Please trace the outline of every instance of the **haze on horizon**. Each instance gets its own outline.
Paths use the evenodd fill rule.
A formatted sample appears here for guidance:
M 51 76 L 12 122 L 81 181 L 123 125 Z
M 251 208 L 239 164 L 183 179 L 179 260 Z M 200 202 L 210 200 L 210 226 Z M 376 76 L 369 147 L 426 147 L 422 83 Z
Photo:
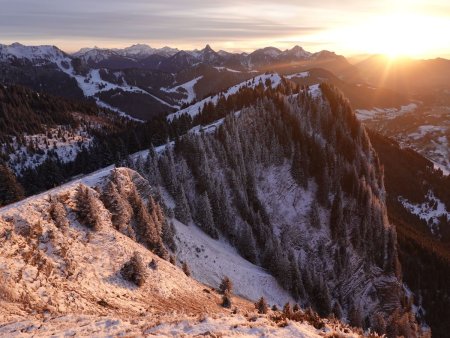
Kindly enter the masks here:
M 0 0 L 0 43 L 20 42 L 26 44 L 54 44 L 66 51 L 73 52 L 82 47 L 124 47 L 136 43 L 145 43 L 155 47 L 169 46 L 185 49 L 202 48 L 207 42 L 215 49 L 224 49 L 230 51 L 248 51 L 270 45 L 282 49 L 300 45 L 311 51 L 326 49 L 345 55 L 366 54 L 385 54 L 393 56 L 402 55 L 421 58 L 450 57 L 450 2 L 446 0 L 369 0 L 365 1 L 349 0 L 283 0 L 275 1 L 263 0 L 235 1 L 178 0 L 158 1 L 132 0 L 128 1 L 112 0 L 87 1 L 47 0 L 36 1 L 28 0 Z

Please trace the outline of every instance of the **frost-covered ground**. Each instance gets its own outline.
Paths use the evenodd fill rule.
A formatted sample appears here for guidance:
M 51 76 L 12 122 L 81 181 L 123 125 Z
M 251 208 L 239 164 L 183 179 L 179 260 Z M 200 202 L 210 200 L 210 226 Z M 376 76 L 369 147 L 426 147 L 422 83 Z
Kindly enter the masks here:
M 302 338 L 317 338 L 329 335 L 333 338 L 333 333 L 340 337 L 351 338 L 362 337 L 350 329 L 330 325 L 318 330 L 309 324 L 292 321 L 283 322 L 283 325 L 278 325 L 266 316 L 246 313 L 231 314 L 231 313 L 207 315 L 187 316 L 182 313 L 173 312 L 172 314 L 162 315 L 143 316 L 124 318 L 110 316 L 66 315 L 56 317 L 46 316 L 42 319 L 26 319 L 12 323 L 6 323 L 0 326 L 0 337 L 16 338 L 21 337 L 67 337 L 71 336 L 82 337 L 139 337 L 144 336 L 161 337 L 246 337 L 289 338 L 293 337 Z
M 267 315 L 258 315 L 252 303 L 237 296 L 232 296 L 233 309 L 237 307 L 237 313 L 221 307 L 221 296 L 214 290 L 185 275 L 181 269 L 158 257 L 130 238 L 120 233 L 112 226 L 109 213 L 102 204 L 98 205 L 100 228 L 94 232 L 80 225 L 70 211 L 73 207 L 75 190 L 80 182 L 92 187 L 99 185 L 110 172 L 109 167 L 50 191 L 0 209 L 0 337 L 94 336 L 99 337 L 122 336 L 192 337 L 205 334 L 227 337 L 317 337 L 339 330 L 347 337 L 358 337 L 355 333 L 335 322 L 325 321 L 323 328 L 317 329 L 306 322 L 286 321 L 279 326 L 270 316 L 280 316 L 280 312 L 271 312 Z M 241 258 L 233 248 L 223 241 L 216 241 L 207 236 L 194 225 L 187 226 L 175 221 L 178 247 L 177 258 L 188 262 L 194 278 L 216 287 L 223 276 L 227 275 L 233 280 L 235 293 L 254 300 L 263 295 L 273 303 L 281 304 L 291 299 L 266 272 Z M 146 282 L 139 288 L 122 278 L 119 270 L 135 251 L 140 253 L 146 266 L 153 260 L 157 262 L 157 269 L 148 269 Z M 58 228 L 48 215 L 49 195 L 59 196 L 68 211 L 69 227 Z M 134 172 L 119 168 L 119 174 L 125 179 Z
M 274 277 L 260 267 L 254 265 L 240 256 L 236 249 L 226 242 L 222 240 L 214 240 L 194 225 L 187 226 L 179 222 L 175 221 L 174 225 L 177 231 L 176 239 L 178 248 L 177 252 L 177 256 L 180 260 L 188 262 L 193 276 L 198 280 L 206 284 L 217 288 L 224 276 L 228 276 L 233 282 L 235 293 L 253 301 L 258 300 L 261 296 L 265 297 L 269 304 L 274 305 L 282 306 L 287 302 L 294 302 L 290 295 L 284 290 L 283 290 Z

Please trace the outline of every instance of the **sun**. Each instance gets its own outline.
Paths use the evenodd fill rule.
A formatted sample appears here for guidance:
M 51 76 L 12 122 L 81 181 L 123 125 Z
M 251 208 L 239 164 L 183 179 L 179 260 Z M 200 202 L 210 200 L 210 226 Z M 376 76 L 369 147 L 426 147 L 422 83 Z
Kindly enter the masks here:
M 423 23 L 424 18 L 416 15 L 399 13 L 378 17 L 372 22 L 361 33 L 367 34 L 367 41 L 369 44 L 367 47 L 378 53 L 385 54 L 391 58 L 395 58 L 401 56 L 415 56 L 419 54 L 424 53 L 429 45 L 428 39 L 433 39 L 433 32 L 427 31 L 427 25 Z
M 375 15 L 361 20 L 346 27 L 336 29 L 332 34 L 334 41 L 344 47 L 357 53 L 382 54 L 392 58 L 396 58 L 404 56 L 415 57 L 422 57 L 442 48 L 442 36 L 448 26 L 448 22 L 444 22 L 438 18 L 429 16 L 419 13 L 397 12 L 390 12 L 382 14 Z

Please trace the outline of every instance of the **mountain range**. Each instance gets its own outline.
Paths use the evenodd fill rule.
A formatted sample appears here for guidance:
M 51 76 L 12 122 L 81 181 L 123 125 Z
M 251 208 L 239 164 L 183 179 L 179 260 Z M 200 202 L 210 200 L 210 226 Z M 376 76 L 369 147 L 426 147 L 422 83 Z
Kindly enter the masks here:
M 19 335 L 18 331 L 41 335 L 77 333 L 94 335 L 96 326 L 106 334 L 213 334 L 260 335 L 262 331 L 274 336 L 374 335 L 416 337 L 429 335 L 445 337 L 449 304 L 450 182 L 448 152 L 448 60 L 407 60 L 403 65 L 375 56 L 351 64 L 345 57 L 326 51 L 311 53 L 298 46 L 284 51 L 269 46 L 250 53 L 215 52 L 208 44 L 203 50 L 185 51 L 167 47 L 156 49 L 141 44 L 122 49 L 85 48 L 71 55 L 53 46 L 30 47 L 19 44 L 0 45 L 0 238 L 7 244 L 0 247 L 0 301 L 1 335 Z M 226 277 L 233 282 L 233 293 L 222 292 Z M 287 303 L 300 305 L 295 311 L 282 306 Z M 82 322 L 85 329 L 75 329 L 75 322 Z M 173 311 L 186 314 L 178 319 Z M 265 310 L 264 302 L 275 306 Z

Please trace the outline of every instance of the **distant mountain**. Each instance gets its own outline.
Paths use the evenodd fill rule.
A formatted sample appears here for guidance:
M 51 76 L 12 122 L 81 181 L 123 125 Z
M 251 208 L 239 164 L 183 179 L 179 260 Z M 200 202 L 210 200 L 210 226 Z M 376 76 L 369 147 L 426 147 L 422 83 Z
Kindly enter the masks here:
M 231 53 L 223 51 L 215 52 L 210 45 L 206 45 L 204 49 L 189 51 L 181 51 L 167 47 L 160 49 L 155 49 L 145 45 L 134 45 L 124 49 L 102 49 L 98 48 L 88 49 L 84 48 L 78 52 L 73 54 L 73 56 L 81 59 L 85 62 L 94 67 L 125 68 L 130 67 L 149 68 L 155 70 L 161 70 L 171 72 L 177 72 L 188 68 L 200 63 L 216 66 L 234 66 L 240 69 L 254 70 L 271 65 L 290 63 L 307 60 L 311 61 L 338 58 L 336 54 L 324 51 L 316 53 L 312 53 L 305 51 L 301 46 L 296 46 L 289 50 L 282 51 L 273 47 L 268 47 L 256 50 L 250 54 L 242 53 Z M 158 56 L 159 62 L 141 62 L 146 58 Z
M 394 59 L 393 60 L 381 55 L 374 55 L 354 64 L 361 77 L 368 83 L 374 86 L 382 86 L 396 91 L 401 93 L 413 95 L 419 99 L 431 103 L 445 99 L 446 103 L 450 102 L 450 95 L 447 94 L 450 89 L 450 60 L 441 58 L 426 60 L 419 60 L 406 58 Z
M 365 109 L 399 107 L 410 103 L 411 98 L 425 102 L 445 104 L 450 101 L 448 78 L 450 64 L 449 60 L 408 61 L 405 66 L 398 65 L 395 71 L 388 72 L 384 82 L 379 78 L 388 64 L 377 56 L 367 59 L 355 65 L 350 64 L 346 58 L 331 51 L 309 52 L 298 46 L 283 51 L 273 47 L 262 48 L 250 53 L 232 53 L 224 51 L 216 51 L 207 45 L 201 50 L 185 51 L 168 47 L 156 48 L 139 44 L 122 49 L 84 48 L 70 56 L 54 46 L 26 46 L 16 43 L 8 46 L 0 44 L 0 83 L 26 85 L 35 90 L 66 97 L 94 99 L 101 106 L 111 108 L 120 114 L 143 120 L 149 120 L 154 116 L 172 113 L 188 103 L 197 101 L 242 82 L 264 72 L 277 72 L 300 84 L 311 84 L 328 81 L 338 86 L 350 100 L 354 108 Z M 302 79 L 293 75 L 309 71 L 311 75 Z M 185 89 L 192 83 L 191 92 Z

